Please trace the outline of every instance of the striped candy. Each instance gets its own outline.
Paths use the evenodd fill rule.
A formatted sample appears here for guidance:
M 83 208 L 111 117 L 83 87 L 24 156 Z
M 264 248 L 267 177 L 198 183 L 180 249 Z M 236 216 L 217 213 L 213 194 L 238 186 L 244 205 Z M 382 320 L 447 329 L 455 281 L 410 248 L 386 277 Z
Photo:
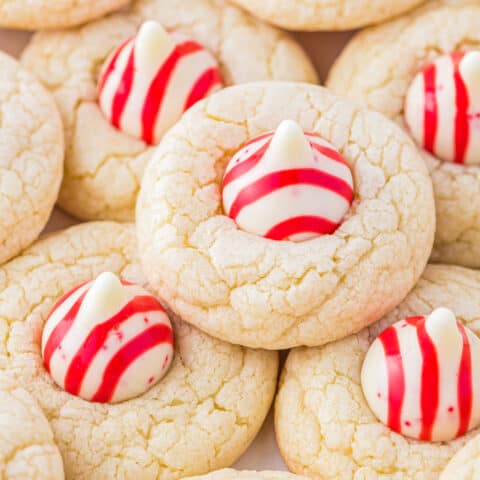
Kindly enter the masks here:
M 150 144 L 158 144 L 162 136 L 180 117 L 184 111 L 222 86 L 222 81 L 218 63 L 211 53 L 198 43 L 178 33 L 167 33 L 157 22 L 149 21 L 144 23 L 136 37 L 128 40 L 119 46 L 106 62 L 100 75 L 98 85 L 98 97 L 101 110 L 113 126 Z
M 334 147 L 316 135 L 305 133 L 297 123 L 288 120 L 281 123 L 277 130 L 254 138 L 242 147 L 232 158 L 224 174 L 222 191 L 224 211 L 244 230 L 274 240 L 284 240 L 301 241 L 325 234 L 331 234 L 337 229 L 353 201 L 353 180 L 349 166 Z
M 141 395 L 165 375 L 173 358 L 173 334 L 169 319 L 158 300 L 141 287 L 118 279 L 114 274 L 105 272 L 94 281 L 77 286 L 62 297 L 53 308 L 45 324 L 42 337 L 42 355 L 46 369 L 60 387 L 72 394 L 94 402 L 119 402 Z
M 424 68 L 414 79 L 407 94 L 405 106 L 405 118 L 412 135 L 419 145 L 432 154 L 442 160 L 462 164 L 480 164 L 480 51 L 467 52 L 457 52 L 441 56 Z
M 449 441 L 480 425 L 480 339 L 471 331 L 458 322 L 452 312 L 444 308 L 438 308 L 429 317 L 421 316 L 404 319 L 387 328 L 372 344 L 367 354 L 362 368 L 361 377 L 363 392 L 371 409 L 378 419 L 395 432 L 423 441 Z

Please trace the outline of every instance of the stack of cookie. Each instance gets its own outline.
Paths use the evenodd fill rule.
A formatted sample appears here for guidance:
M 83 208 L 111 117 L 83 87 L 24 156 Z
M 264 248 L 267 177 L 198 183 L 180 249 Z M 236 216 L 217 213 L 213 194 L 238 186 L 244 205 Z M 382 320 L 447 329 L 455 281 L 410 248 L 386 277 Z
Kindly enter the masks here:
M 36 7 L 25 1 L 0 2 L 1 26 L 38 29 L 18 62 L 0 52 L 0 420 L 4 432 L 0 446 L 0 479 L 180 479 L 198 475 L 197 480 L 302 480 L 297 475 L 328 480 L 440 480 L 480 478 L 480 325 L 480 260 L 480 204 L 476 194 L 480 189 L 480 7 L 478 0 L 415 0 L 362 2 L 217 0 L 51 1 Z M 380 22 L 355 36 L 335 64 L 323 89 L 313 66 L 296 40 L 278 27 L 308 31 L 354 28 Z M 228 471 L 257 435 L 274 401 L 277 444 L 291 473 Z M 82 223 L 37 241 L 55 204 Z M 278 383 L 279 351 L 290 349 Z

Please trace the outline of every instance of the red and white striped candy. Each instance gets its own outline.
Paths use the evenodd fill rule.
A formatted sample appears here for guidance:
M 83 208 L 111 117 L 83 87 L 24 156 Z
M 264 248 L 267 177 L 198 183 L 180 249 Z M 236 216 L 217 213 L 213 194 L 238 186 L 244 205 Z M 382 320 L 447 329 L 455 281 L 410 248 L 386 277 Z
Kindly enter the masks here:
M 98 97 L 101 110 L 111 123 L 117 128 L 150 144 L 158 144 L 165 132 L 181 117 L 182 113 L 195 103 L 222 87 L 222 81 L 218 63 L 212 54 L 198 43 L 176 32 L 169 34 L 157 22 L 149 21 L 143 24 L 137 36 L 125 42 L 116 49 L 106 62 L 100 75 L 98 85 Z
M 361 374 L 363 392 L 371 409 L 378 419 L 394 431 L 415 439 L 426 441 L 449 441 L 480 425 L 480 339 L 471 331 L 458 322 L 450 310 L 440 307 L 427 317 L 423 316 L 404 319 L 387 328 L 372 344 L 365 358 Z
M 353 201 L 353 179 L 349 166 L 332 145 L 313 134 L 306 134 L 296 122 L 288 120 L 281 123 L 277 130 L 255 138 L 242 147 L 232 158 L 225 172 L 222 191 L 224 211 L 244 230 L 271 239 L 301 241 L 325 234 L 331 234 L 337 229 Z
M 462 164 L 480 164 L 480 51 L 466 52 L 456 52 L 441 56 L 425 67 L 414 79 L 407 94 L 405 106 L 405 118 L 412 135 L 419 145 L 432 154 L 442 160 Z
M 45 324 L 42 337 L 42 354 L 46 368 L 58 385 L 71 394 L 79 396 L 86 400 L 98 402 L 119 402 L 141 395 L 165 375 L 173 358 L 173 333 L 169 319 L 158 300 L 141 287 L 121 280 L 112 273 L 107 272 L 102 274 L 94 281 L 78 286 L 63 296 L 53 308 Z

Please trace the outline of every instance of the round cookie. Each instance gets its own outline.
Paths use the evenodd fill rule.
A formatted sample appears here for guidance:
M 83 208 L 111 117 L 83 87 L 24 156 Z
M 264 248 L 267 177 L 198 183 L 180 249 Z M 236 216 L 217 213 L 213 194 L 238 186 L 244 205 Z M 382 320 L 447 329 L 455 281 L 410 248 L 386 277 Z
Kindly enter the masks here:
M 110 478 L 114 471 L 119 479 L 171 479 L 203 473 L 232 464 L 254 438 L 268 411 L 275 391 L 278 360 L 276 353 L 248 350 L 215 340 L 176 318 L 171 317 L 176 342 L 175 357 L 168 373 L 162 381 L 137 398 L 117 404 L 103 404 L 87 402 L 60 389 L 44 368 L 40 348 L 43 323 L 54 303 L 61 295 L 79 283 L 93 278 L 103 271 L 110 271 L 138 284 L 144 283 L 143 275 L 136 261 L 136 247 L 133 226 L 106 222 L 84 224 L 50 236 L 34 245 L 23 254 L 0 268 L 0 369 L 10 371 L 17 383 L 35 397 L 50 423 L 64 460 L 66 479 L 91 480 Z
M 144 170 L 153 150 L 142 141 L 119 132 L 103 116 L 97 102 L 97 80 L 102 64 L 117 46 L 136 32 L 144 20 L 157 20 L 166 28 L 186 34 L 208 48 L 218 60 L 224 83 L 228 85 L 258 80 L 284 80 L 316 82 L 317 78 L 312 65 L 299 46 L 289 36 L 254 19 L 224 1 L 196 0 L 139 0 L 134 3 L 130 12 L 114 15 L 78 29 L 59 33 L 38 33 L 23 55 L 23 64 L 34 71 L 55 96 L 64 120 L 67 148 L 64 179 L 59 198 L 59 205 L 74 216 L 84 219 L 106 219 L 122 221 L 133 221 L 135 204 Z
M 390 23 L 366 30 L 355 37 L 340 56 L 329 75 L 328 86 L 337 93 L 347 94 L 358 103 L 381 112 L 399 123 L 404 124 L 404 104 L 410 84 L 421 68 L 440 55 L 450 52 L 480 48 L 480 6 L 476 0 L 440 0 L 431 2 L 425 7 Z M 434 184 L 437 215 L 437 229 L 432 259 L 439 262 L 455 264 L 476 268 L 480 267 L 480 167 L 476 165 L 461 165 L 442 161 L 424 152 L 424 156 Z
M 451 457 L 479 432 L 479 428 L 454 441 L 437 443 L 419 442 L 393 432 L 377 419 L 369 408 L 362 391 L 360 376 L 363 361 L 371 343 L 388 326 L 401 319 L 415 315 L 430 314 L 436 307 L 443 306 L 453 311 L 458 319 L 477 334 L 479 333 L 480 303 L 478 296 L 480 285 L 480 272 L 455 266 L 429 265 L 418 284 L 401 305 L 373 326 L 345 339 L 321 348 L 303 348 L 294 350 L 290 353 L 283 371 L 275 408 L 275 424 L 277 440 L 284 459 L 292 472 L 329 480 L 365 479 L 374 480 L 402 480 L 406 478 L 418 480 L 436 480 Z
M 426 0 L 403 0 L 394 2 L 387 0 L 343 0 L 334 2 L 327 0 L 269 0 L 260 2 L 256 0 L 232 0 L 237 4 L 253 14 L 273 24 L 286 29 L 307 31 L 330 30 L 347 30 L 386 20 L 396 15 L 403 13 L 425 1 Z
M 239 471 L 231 469 L 223 469 L 202 476 L 190 477 L 189 480 L 302 480 L 303 477 L 300 477 L 291 473 L 282 471 Z
M 102 16 L 129 3 L 130 0 L 35 0 L 0 0 L 0 28 L 14 28 L 34 30 L 40 30 L 62 28 L 80 24 Z
M 167 135 L 147 168 L 137 208 L 137 229 L 143 264 L 151 285 L 182 318 L 215 336 L 231 342 L 260 348 L 281 349 L 302 345 L 319 345 L 355 332 L 380 318 L 399 303 L 413 286 L 422 272 L 431 249 L 434 227 L 433 195 L 428 174 L 414 145 L 400 129 L 376 113 L 365 111 L 317 86 L 266 82 L 228 88 L 193 107 Z M 295 120 L 307 131 L 320 136 L 338 150 L 353 172 L 355 196 L 349 215 L 334 233 L 302 242 L 277 241 L 240 231 L 234 221 L 222 213 L 220 188 L 223 174 L 231 156 L 250 138 L 275 129 L 285 119 Z
M 55 444 L 52 431 L 49 424 L 35 400 L 22 388 L 16 386 L 14 381 L 3 374 L 0 378 L 0 478 L 7 480 L 29 479 L 42 480 L 60 480 L 64 479 L 62 459 L 58 448 Z
M 480 476 L 480 435 L 478 435 L 471 440 L 459 451 L 455 455 L 450 461 L 440 476 L 438 480 L 474 480 Z
M 61 120 L 53 99 L 33 76 L 21 68 L 14 59 L 0 52 L 0 219 L 0 265 L 17 254 L 36 239 L 47 222 L 57 197 L 63 170 L 63 136 Z

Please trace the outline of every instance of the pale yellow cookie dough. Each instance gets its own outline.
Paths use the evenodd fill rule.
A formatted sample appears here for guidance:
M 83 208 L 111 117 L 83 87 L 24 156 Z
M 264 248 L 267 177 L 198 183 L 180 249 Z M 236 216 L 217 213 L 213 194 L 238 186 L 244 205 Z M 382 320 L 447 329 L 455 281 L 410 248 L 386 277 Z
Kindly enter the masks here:
M 62 28 L 80 24 L 93 19 L 101 17 L 107 13 L 125 6 L 131 0 L 0 0 L 0 27 L 15 28 L 35 30 Z
M 480 435 L 478 435 L 472 439 L 459 451 L 455 455 L 450 461 L 445 469 L 440 476 L 439 480 L 477 480 L 480 476 Z
M 167 135 L 147 168 L 137 208 L 137 223 L 142 261 L 151 284 L 184 319 L 213 335 L 231 342 L 260 348 L 279 349 L 302 345 L 319 345 L 351 334 L 376 321 L 400 302 L 417 281 L 430 254 L 434 230 L 434 211 L 432 189 L 428 173 L 412 141 L 395 125 L 378 114 L 359 109 L 321 87 L 277 82 L 265 82 L 228 88 L 195 106 Z M 249 139 L 276 128 L 283 119 L 296 120 L 307 131 L 316 133 L 334 145 L 351 166 L 355 187 L 354 203 L 346 219 L 334 234 L 299 243 L 274 241 L 239 230 L 234 221 L 224 215 L 221 203 L 220 185 L 226 166 L 234 152 Z
M 67 148 L 64 180 L 58 204 L 73 215 L 83 219 L 133 220 L 135 204 L 145 166 L 153 150 L 140 141 L 118 131 L 104 118 L 97 103 L 97 79 L 101 66 L 113 49 L 125 39 L 134 34 L 145 19 L 155 19 L 167 28 L 180 31 L 196 39 L 211 50 L 219 61 L 224 80 L 228 85 L 256 80 L 286 80 L 316 82 L 317 78 L 312 65 L 298 44 L 286 34 L 267 26 L 221 0 L 139 0 L 134 3 L 131 13 L 118 14 L 78 29 L 57 33 L 38 33 L 23 55 L 23 64 L 34 71 L 55 96 L 64 120 Z
M 64 293 L 79 283 L 91 279 L 103 271 L 112 271 L 131 281 L 143 284 L 144 278 L 136 259 L 136 247 L 133 226 L 105 222 L 84 224 L 53 235 L 31 247 L 21 256 L 0 268 L 0 368 L 13 374 L 17 383 L 35 397 L 50 422 L 64 461 L 66 477 L 72 480 L 122 479 L 127 480 L 169 480 L 202 473 L 230 465 L 243 453 L 258 431 L 268 411 L 275 391 L 278 359 L 276 353 L 248 350 L 215 340 L 176 318 L 172 318 L 175 335 L 176 351 L 172 366 L 165 378 L 140 397 L 118 404 L 94 404 L 70 395 L 58 388 L 43 366 L 40 350 L 42 326 L 54 302 Z
M 13 379 L 1 374 L 0 379 L 0 479 L 5 480 L 64 480 L 64 473 L 61 455 L 54 441 L 52 430 L 49 424 L 37 403 L 23 388 L 18 387 Z
M 0 52 L 0 265 L 17 254 L 36 239 L 46 224 L 58 195 L 63 169 L 63 136 L 61 119 L 52 97 L 31 74 L 22 69 L 14 59 Z
M 337 93 L 348 95 L 358 103 L 381 112 L 403 125 L 403 111 L 406 94 L 411 81 L 422 66 L 443 53 L 458 50 L 480 48 L 480 3 L 476 0 L 442 0 L 431 2 L 425 7 L 390 23 L 364 31 L 356 36 L 338 59 L 328 79 L 328 86 Z M 437 230 L 432 260 L 447 263 L 458 264 L 475 268 L 480 268 L 480 166 L 464 166 L 440 161 L 425 153 L 425 159 L 433 179 L 437 213 Z
M 233 0 L 233 2 L 242 7 L 254 15 L 280 27 L 293 30 L 315 31 L 320 30 L 347 30 L 383 21 L 402 13 L 426 1 L 424 0 Z
M 275 424 L 277 440 L 284 459 L 292 472 L 327 480 L 438 480 L 440 473 L 453 455 L 470 439 L 479 433 L 479 428 L 454 441 L 443 443 L 417 442 L 395 433 L 379 422 L 370 410 L 363 395 L 360 380 L 361 365 L 372 341 L 389 325 L 405 317 L 426 314 L 441 306 L 451 309 L 460 320 L 476 333 L 480 334 L 480 272 L 460 267 L 440 265 L 430 265 L 426 270 L 415 288 L 400 306 L 375 325 L 345 339 L 321 348 L 304 348 L 293 350 L 288 357 L 282 376 L 275 408 Z
M 231 469 L 223 469 L 201 476 L 191 477 L 187 480 L 307 480 L 304 478 L 287 472 L 281 471 L 239 471 Z

